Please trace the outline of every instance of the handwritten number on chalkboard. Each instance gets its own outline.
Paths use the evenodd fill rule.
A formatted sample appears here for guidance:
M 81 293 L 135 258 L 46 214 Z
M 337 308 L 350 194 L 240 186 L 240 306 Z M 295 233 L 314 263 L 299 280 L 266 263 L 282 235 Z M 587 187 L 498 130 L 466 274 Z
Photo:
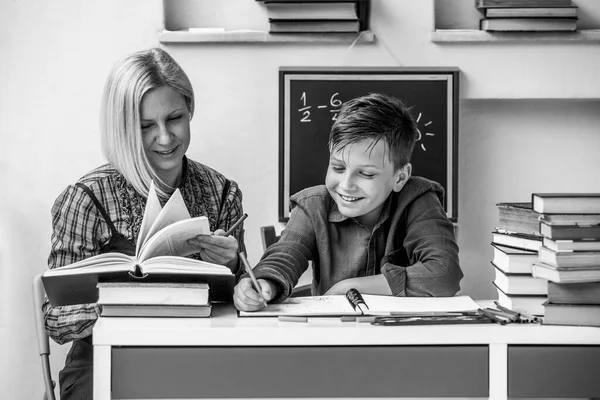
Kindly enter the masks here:
M 311 106 L 307 106 L 306 103 L 306 92 L 303 92 L 301 98 L 301 99 L 303 103 L 303 107 L 298 110 L 298 111 L 302 113 L 303 116 L 300 122 L 311 122 L 310 117 L 310 110 Z
M 330 110 L 333 114 L 332 120 L 334 121 L 336 120 L 339 113 L 339 108 L 342 104 L 343 102 L 335 97 L 339 96 L 339 92 L 336 92 L 331 96 L 330 101 L 330 105 L 336 109 Z

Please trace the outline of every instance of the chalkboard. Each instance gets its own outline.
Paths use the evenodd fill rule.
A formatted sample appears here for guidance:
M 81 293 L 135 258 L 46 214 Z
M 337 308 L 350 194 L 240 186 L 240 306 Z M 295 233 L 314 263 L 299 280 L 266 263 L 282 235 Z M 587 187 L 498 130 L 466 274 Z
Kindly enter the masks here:
M 371 68 L 351 67 L 340 68 L 332 67 L 319 68 L 283 67 L 279 69 L 280 103 L 280 119 L 279 146 L 280 158 L 279 191 L 279 221 L 284 222 L 289 219 L 289 197 L 307 187 L 324 184 L 329 158 L 329 153 L 327 145 L 330 129 L 343 102 L 364 95 L 377 92 L 395 96 L 412 108 L 412 113 L 418 124 L 420 139 L 415 146 L 412 157 L 413 175 L 426 177 L 440 183 L 446 191 L 444 208 L 451 221 L 457 221 L 457 187 L 459 69 L 452 67 Z

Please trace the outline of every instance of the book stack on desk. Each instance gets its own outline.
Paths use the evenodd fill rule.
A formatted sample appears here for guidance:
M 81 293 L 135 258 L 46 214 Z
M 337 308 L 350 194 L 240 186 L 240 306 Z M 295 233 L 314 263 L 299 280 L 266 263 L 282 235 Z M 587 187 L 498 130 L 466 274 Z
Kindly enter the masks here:
M 542 237 L 539 231 L 539 214 L 532 209 L 532 203 L 513 202 L 511 203 L 498 203 L 499 223 L 492 235 L 493 259 L 491 263 L 494 267 L 495 277 L 493 283 L 497 290 L 499 303 L 504 307 L 534 315 L 544 315 L 544 303 L 547 299 L 547 281 L 533 276 L 532 271 L 532 264 L 538 260 L 538 250 L 542 244 Z
M 540 214 L 540 231 L 543 237 L 543 246 L 539 249 L 538 260 L 531 266 L 534 276 L 548 280 L 548 300 L 545 306 L 544 324 L 567 325 L 583 325 L 600 326 L 600 193 L 536 193 L 532 195 L 533 209 Z
M 542 32 L 552 32 L 573 31 L 577 30 L 577 7 L 573 5 L 571 0 L 476 0 L 475 5 L 483 14 L 485 18 L 480 20 L 480 29 L 486 31 L 513 32 L 517 31 Z
M 312 33 L 359 32 L 367 29 L 369 0 L 266 0 L 265 4 L 269 20 L 269 33 Z
M 211 304 L 209 298 L 209 286 L 205 283 L 156 283 L 134 282 L 102 282 L 97 284 L 98 290 L 98 303 L 101 307 L 101 316 L 106 317 L 211 317 Z

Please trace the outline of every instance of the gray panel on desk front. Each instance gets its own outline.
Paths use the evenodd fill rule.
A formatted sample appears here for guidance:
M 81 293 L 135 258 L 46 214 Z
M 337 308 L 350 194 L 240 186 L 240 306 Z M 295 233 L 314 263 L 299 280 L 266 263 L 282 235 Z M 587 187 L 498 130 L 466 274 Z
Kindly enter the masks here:
M 600 397 L 600 346 L 521 346 L 513 345 L 508 347 L 508 397 L 585 398 Z
M 222 398 L 359 397 L 488 397 L 488 346 L 341 346 L 336 347 L 115 347 L 112 351 L 112 396 L 118 398 Z

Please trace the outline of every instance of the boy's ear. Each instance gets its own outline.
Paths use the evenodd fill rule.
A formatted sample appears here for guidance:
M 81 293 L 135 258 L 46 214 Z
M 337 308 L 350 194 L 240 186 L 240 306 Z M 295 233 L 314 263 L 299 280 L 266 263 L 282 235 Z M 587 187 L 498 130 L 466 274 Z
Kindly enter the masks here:
M 410 177 L 412 172 L 412 166 L 409 162 L 401 168 L 396 172 L 396 181 L 394 185 L 393 191 L 398 192 L 401 190 L 406 183 Z

